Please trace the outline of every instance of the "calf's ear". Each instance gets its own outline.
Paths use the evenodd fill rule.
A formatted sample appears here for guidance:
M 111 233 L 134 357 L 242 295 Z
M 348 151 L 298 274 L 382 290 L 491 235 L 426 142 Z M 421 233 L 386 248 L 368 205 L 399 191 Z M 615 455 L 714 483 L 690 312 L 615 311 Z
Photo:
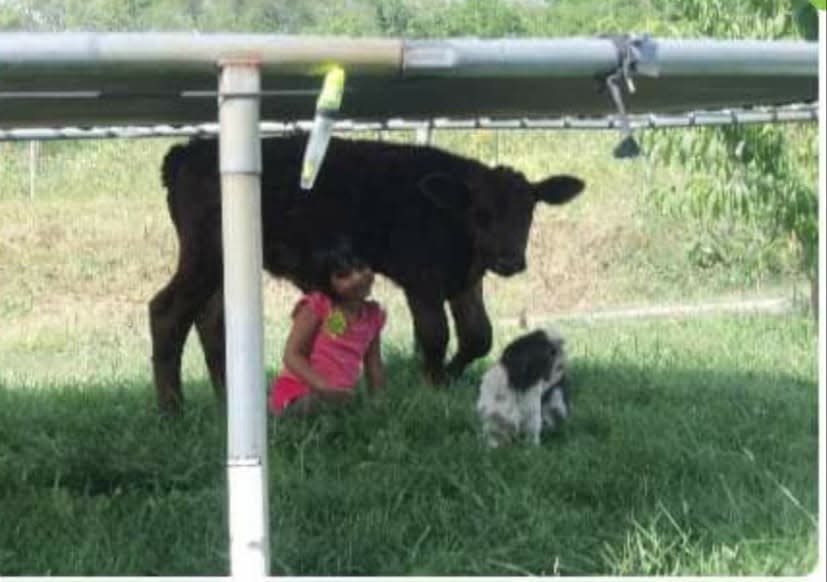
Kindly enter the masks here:
M 459 180 L 447 174 L 441 173 L 431 173 L 422 178 L 418 184 L 420 191 L 439 208 L 452 211 L 461 211 L 467 208 L 470 200 L 470 193 L 466 185 Z
M 585 183 L 580 179 L 572 176 L 564 175 L 557 175 L 532 185 L 536 200 L 551 204 L 559 205 L 567 202 L 578 196 L 585 186 Z

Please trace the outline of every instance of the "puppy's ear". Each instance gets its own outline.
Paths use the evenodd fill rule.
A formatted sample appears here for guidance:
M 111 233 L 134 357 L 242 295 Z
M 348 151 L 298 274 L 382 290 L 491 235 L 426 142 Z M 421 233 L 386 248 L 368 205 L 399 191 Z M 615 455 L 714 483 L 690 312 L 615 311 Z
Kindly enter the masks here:
M 561 334 L 554 329 L 549 329 L 545 331 L 545 337 L 555 353 L 559 353 L 563 348 L 565 341 Z
M 552 324 L 544 325 L 540 330 L 549 340 L 560 340 L 563 338 L 562 334 L 556 326 Z

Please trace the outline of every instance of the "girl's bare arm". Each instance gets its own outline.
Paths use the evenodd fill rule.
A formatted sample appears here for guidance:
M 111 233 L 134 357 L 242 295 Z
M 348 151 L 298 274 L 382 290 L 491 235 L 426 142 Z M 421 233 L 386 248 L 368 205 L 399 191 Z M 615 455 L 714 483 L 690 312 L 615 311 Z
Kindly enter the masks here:
M 381 355 L 381 348 L 380 335 L 373 339 L 369 346 L 363 360 L 365 375 L 368 387 L 372 393 L 376 393 L 384 384 L 384 368 Z
M 303 304 L 295 314 L 291 330 L 285 344 L 283 362 L 287 368 L 315 392 L 322 392 L 329 391 L 330 387 L 324 378 L 319 375 L 310 365 L 309 356 L 315 336 L 321 322 L 309 306 Z

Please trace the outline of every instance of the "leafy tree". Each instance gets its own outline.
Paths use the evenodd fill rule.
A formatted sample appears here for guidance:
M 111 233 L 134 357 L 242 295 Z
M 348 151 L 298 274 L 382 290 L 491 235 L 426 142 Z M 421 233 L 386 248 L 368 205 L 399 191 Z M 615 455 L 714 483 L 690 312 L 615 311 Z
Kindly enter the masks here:
M 678 191 L 651 193 L 659 210 L 691 220 L 696 229 L 698 240 L 691 250 L 700 264 L 742 262 L 749 250 L 756 259 L 750 266 L 758 278 L 767 267 L 767 258 L 788 240 L 795 246 L 800 270 L 811 279 L 814 308 L 817 294 L 817 249 L 818 245 L 816 175 L 817 146 L 814 127 L 795 127 L 759 126 L 696 129 L 690 133 L 683 130 L 647 135 L 645 144 L 651 161 L 675 164 L 688 171 L 688 183 Z M 670 20 L 679 24 L 684 33 L 724 38 L 777 38 L 813 33 L 814 10 L 806 1 L 762 0 L 683 0 L 670 3 Z M 737 229 L 740 234 L 751 233 L 749 244 L 735 244 L 733 236 Z

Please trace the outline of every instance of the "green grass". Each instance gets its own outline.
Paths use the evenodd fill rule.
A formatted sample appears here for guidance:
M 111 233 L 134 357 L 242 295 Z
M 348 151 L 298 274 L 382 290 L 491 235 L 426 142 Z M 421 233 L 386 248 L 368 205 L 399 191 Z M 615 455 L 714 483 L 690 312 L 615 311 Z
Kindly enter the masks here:
M 402 335 L 391 335 L 386 349 L 389 387 L 385 398 L 336 414 L 269 425 L 272 573 L 302 575 L 392 575 L 639 574 L 802 575 L 816 565 L 817 473 L 817 388 L 813 323 L 806 317 L 744 316 L 563 325 L 571 354 L 575 394 L 572 420 L 562 434 L 549 436 L 540 448 L 522 446 L 489 452 L 481 444 L 473 408 L 476 384 L 486 364 L 482 361 L 449 390 L 433 391 L 422 384 Z M 0 501 L 4 525 L 0 530 L 0 573 L 38 575 L 219 575 L 228 573 L 223 423 L 191 345 L 186 366 L 188 410 L 181 420 L 166 424 L 156 417 L 151 386 L 140 365 L 126 366 L 118 376 L 110 371 L 119 350 L 100 350 L 98 372 L 88 369 L 73 381 L 57 375 L 0 375 Z M 504 327 L 497 337 L 497 351 L 520 330 Z M 268 326 L 268 339 L 283 332 Z

